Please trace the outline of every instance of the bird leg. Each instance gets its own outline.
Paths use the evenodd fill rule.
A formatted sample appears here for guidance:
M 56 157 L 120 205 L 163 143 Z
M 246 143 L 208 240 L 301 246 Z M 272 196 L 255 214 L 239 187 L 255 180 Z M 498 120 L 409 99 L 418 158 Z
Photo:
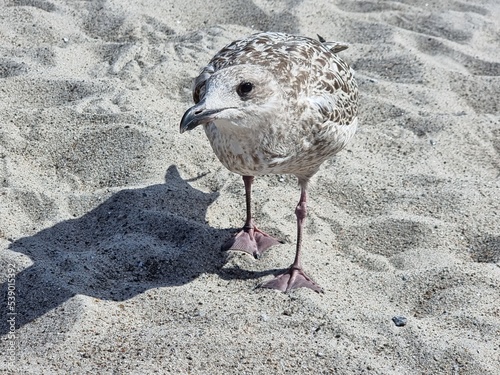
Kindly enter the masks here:
M 271 280 L 261 285 L 261 287 L 276 289 L 283 292 L 288 292 L 293 289 L 303 287 L 309 288 L 319 293 L 323 292 L 322 288 L 304 273 L 301 261 L 301 254 L 302 234 L 307 211 L 307 201 L 306 184 L 301 184 L 301 194 L 300 199 L 295 211 L 297 219 L 297 239 L 295 260 L 287 271 Z
M 254 178 L 253 176 L 243 176 L 244 186 L 245 184 L 246 206 L 246 220 L 243 229 L 233 237 L 226 242 L 222 247 L 223 250 L 232 250 L 246 252 L 258 259 L 269 247 L 282 243 L 281 242 L 257 228 L 252 218 L 251 207 L 251 188 Z

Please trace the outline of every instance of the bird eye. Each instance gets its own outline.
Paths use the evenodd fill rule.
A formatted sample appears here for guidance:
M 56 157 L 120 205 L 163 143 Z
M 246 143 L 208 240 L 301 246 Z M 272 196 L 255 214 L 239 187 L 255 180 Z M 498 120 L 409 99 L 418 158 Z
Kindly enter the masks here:
M 252 83 L 250 82 L 243 82 L 238 86 L 237 91 L 237 92 L 240 97 L 244 97 L 245 96 L 252 91 L 253 87 L 254 87 Z

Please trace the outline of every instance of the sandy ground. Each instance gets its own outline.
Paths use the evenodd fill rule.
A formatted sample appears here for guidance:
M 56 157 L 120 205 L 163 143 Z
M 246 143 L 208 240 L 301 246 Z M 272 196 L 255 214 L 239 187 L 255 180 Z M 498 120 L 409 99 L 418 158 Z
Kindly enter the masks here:
M 0 6 L 0 219 L 1 373 L 15 374 L 500 374 L 500 3 L 496 0 L 468 2 L 455 0 L 345 1 L 120 1 L 11 0 Z M 191 103 L 190 85 L 200 68 L 226 43 L 260 30 L 273 30 L 348 42 L 352 46 L 340 54 L 356 69 L 360 92 L 360 129 L 348 148 L 323 166 L 312 182 L 304 254 L 305 269 L 326 291 L 321 295 L 305 289 L 286 294 L 255 287 L 292 262 L 296 235 L 294 209 L 300 193 L 292 176 L 269 176 L 256 179 L 254 194 L 256 220 L 263 229 L 286 241 L 257 261 L 243 254 L 220 252 L 220 246 L 244 221 L 244 198 L 241 178 L 225 170 L 216 159 L 202 130 L 179 135 L 179 119 Z M 393 317 L 406 317 L 405 326 L 396 327 Z

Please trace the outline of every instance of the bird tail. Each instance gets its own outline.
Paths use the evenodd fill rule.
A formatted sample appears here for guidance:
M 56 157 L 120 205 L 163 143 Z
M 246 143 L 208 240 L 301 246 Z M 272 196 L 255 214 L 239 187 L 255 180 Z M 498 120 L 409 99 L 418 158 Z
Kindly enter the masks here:
M 337 53 L 342 51 L 348 48 L 349 46 L 350 45 L 344 42 L 327 42 L 323 37 L 318 34 L 317 34 L 319 41 L 328 48 L 331 52 L 336 54 Z

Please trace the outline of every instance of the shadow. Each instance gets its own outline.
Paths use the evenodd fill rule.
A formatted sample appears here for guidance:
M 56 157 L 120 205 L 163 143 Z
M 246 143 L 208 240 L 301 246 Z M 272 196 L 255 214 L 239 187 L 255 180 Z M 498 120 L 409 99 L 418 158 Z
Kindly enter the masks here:
M 204 273 L 219 273 L 223 279 L 246 278 L 257 278 L 274 271 L 253 273 L 236 270 L 222 270 L 226 257 L 219 247 L 233 233 L 234 229 L 213 229 L 205 223 L 207 209 L 218 197 L 220 193 L 205 193 L 193 188 L 181 178 L 175 166 L 171 166 L 167 171 L 165 184 L 155 185 L 144 188 L 123 190 L 115 194 L 91 211 L 79 218 L 59 223 L 32 236 L 19 239 L 11 244 L 8 249 L 27 255 L 34 264 L 18 273 L 15 278 L 16 296 L 16 329 L 43 315 L 78 293 L 105 300 L 120 301 L 128 299 L 151 288 L 184 285 Z M 8 286 L 7 282 L 0 286 L 0 292 L 3 315 L 7 313 L 7 294 Z M 0 335 L 8 333 L 7 317 L 3 316 L 0 324 Z

